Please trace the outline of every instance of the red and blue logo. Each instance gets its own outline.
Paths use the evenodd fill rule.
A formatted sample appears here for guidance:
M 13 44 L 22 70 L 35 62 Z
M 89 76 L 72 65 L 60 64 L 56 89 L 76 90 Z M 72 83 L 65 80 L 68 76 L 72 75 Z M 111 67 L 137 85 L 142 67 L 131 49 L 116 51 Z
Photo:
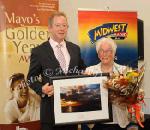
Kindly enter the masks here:
M 113 39 L 118 40 L 118 39 L 121 40 L 125 39 L 127 36 L 127 30 L 128 24 L 126 23 L 105 23 L 107 24 L 103 24 L 102 26 L 95 27 L 97 28 L 92 29 L 88 32 L 89 38 L 90 36 L 91 43 L 95 43 L 97 40 L 102 38 L 103 37 L 109 36 L 110 37 Z

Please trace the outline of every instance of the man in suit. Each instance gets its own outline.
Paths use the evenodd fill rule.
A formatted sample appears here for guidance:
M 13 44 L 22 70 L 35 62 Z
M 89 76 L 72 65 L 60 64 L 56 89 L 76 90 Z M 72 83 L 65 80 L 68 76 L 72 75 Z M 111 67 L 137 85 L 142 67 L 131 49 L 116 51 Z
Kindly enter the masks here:
M 65 40 L 64 40 L 66 36 L 68 28 L 68 24 L 66 15 L 62 12 L 54 12 L 49 19 L 49 28 L 50 36 L 49 40 L 43 43 L 37 47 L 33 49 L 32 48 L 30 63 L 29 72 L 27 77 L 30 86 L 37 94 L 41 96 L 41 108 L 40 112 L 41 130 L 77 130 L 77 125 L 71 125 L 55 126 L 53 121 L 54 115 L 54 106 L 53 87 L 51 78 L 54 76 L 76 75 L 83 70 L 84 70 L 85 66 L 81 57 L 80 53 L 80 49 L 77 45 Z M 58 46 L 61 46 L 61 55 L 58 51 Z M 58 59 L 61 57 L 65 58 L 62 60 Z

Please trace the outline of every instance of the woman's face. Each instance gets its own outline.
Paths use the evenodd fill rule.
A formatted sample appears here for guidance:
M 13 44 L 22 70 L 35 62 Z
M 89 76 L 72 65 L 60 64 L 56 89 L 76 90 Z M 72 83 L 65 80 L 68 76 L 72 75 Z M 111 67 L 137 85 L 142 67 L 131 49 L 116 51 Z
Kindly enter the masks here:
M 110 44 L 106 43 L 102 43 L 100 47 L 100 49 L 98 53 L 98 56 L 101 61 L 101 64 L 107 65 L 112 63 L 114 60 L 114 55 L 115 55 L 112 48 Z
M 14 99 L 15 98 L 17 99 L 22 98 L 28 98 L 28 87 L 24 80 L 19 80 L 17 81 L 13 84 L 14 88 L 12 92 L 13 92 Z

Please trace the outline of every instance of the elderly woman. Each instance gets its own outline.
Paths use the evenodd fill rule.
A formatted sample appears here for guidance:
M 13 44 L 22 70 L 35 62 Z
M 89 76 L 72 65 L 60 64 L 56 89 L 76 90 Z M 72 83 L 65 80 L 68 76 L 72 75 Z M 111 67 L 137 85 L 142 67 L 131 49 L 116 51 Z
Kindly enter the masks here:
M 86 70 L 87 73 L 93 73 L 91 74 L 100 73 L 122 73 L 126 68 L 127 67 L 118 64 L 114 62 L 115 55 L 117 47 L 116 43 L 110 38 L 101 38 L 103 39 L 99 39 L 96 43 L 96 50 L 99 58 L 101 62 L 99 64 L 92 66 L 88 67 Z M 97 123 L 93 129 L 100 130 L 116 130 L 125 128 L 129 123 L 128 118 L 128 114 L 127 109 L 126 107 L 114 104 L 112 104 L 113 120 L 113 122 L 105 124 L 103 124 Z

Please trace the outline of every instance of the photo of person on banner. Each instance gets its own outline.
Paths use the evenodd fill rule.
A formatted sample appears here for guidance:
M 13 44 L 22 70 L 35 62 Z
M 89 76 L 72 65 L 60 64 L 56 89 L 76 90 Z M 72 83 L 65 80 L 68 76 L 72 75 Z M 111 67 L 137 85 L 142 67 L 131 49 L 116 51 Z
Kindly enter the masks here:
M 77 125 L 54 125 L 54 95 L 54 89 L 52 83 L 53 83 L 51 78 L 55 76 L 59 76 L 76 75 L 80 74 L 81 71 L 85 69 L 85 66 L 83 61 L 81 58 L 80 50 L 79 46 L 71 42 L 65 40 L 67 34 L 68 28 L 68 24 L 66 15 L 62 12 L 54 12 L 49 18 L 49 23 L 48 27 L 50 35 L 50 38 L 39 46 L 33 49 L 32 48 L 30 63 L 29 71 L 27 76 L 28 80 L 34 79 L 36 77 L 41 75 L 42 79 L 42 83 L 37 80 L 30 82 L 30 86 L 37 94 L 41 96 L 41 105 L 40 114 L 41 130 L 77 130 Z
M 98 55 L 98 57 L 100 61 L 101 62 L 96 65 L 90 66 L 86 68 L 86 73 L 90 74 L 103 73 L 117 73 L 119 74 L 123 72 L 126 68 L 126 66 L 120 65 L 114 62 L 117 46 L 114 40 L 110 38 L 104 37 L 96 41 L 96 51 Z M 113 122 L 103 124 L 101 123 L 95 123 L 95 125 L 93 129 L 91 130 L 116 130 L 125 128 L 129 123 L 128 118 L 128 113 L 127 108 L 126 106 L 122 106 L 115 104 L 112 103 L 112 104 Z
M 17 74 L 13 74 L 10 78 L 10 90 L 12 95 L 11 97 L 6 104 L 4 110 L 6 119 L 8 123 L 23 123 L 23 122 L 39 120 L 40 114 L 40 97 L 31 91 L 25 80 L 25 77 L 23 73 L 15 73 Z

